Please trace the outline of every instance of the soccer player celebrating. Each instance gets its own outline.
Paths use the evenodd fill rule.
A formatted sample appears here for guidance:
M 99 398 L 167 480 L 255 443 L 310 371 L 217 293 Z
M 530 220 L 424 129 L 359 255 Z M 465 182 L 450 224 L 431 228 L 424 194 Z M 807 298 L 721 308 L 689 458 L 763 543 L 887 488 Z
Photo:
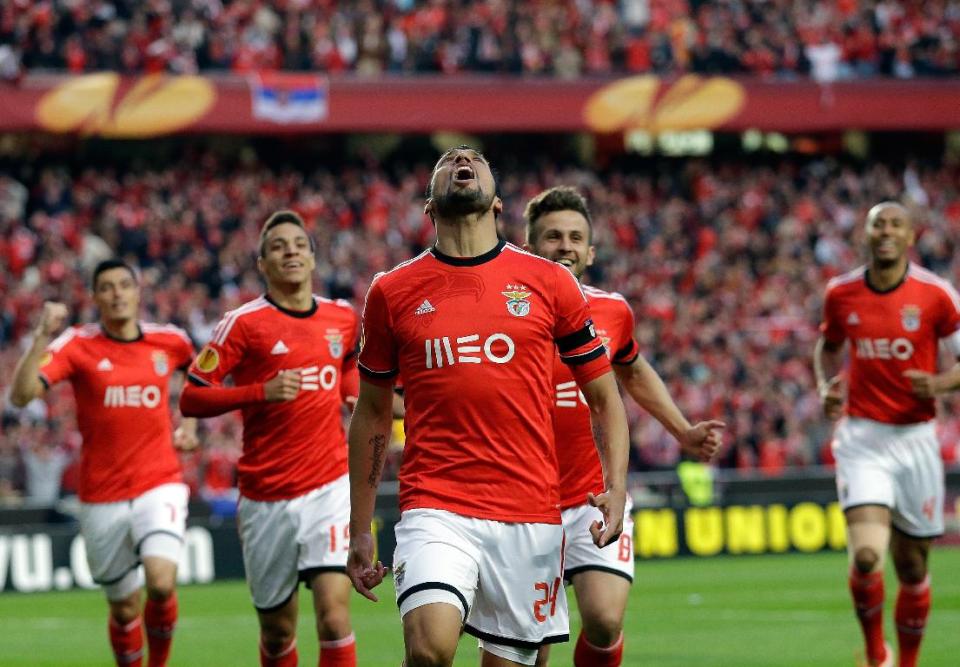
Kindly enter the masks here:
M 551 427 L 552 365 L 556 349 L 571 369 L 605 438 L 599 439 L 606 489 L 590 498 L 603 517 L 588 528 L 599 547 L 618 541 L 623 526 L 628 439 L 626 419 L 613 375 L 575 278 L 561 267 L 498 239 L 495 220 L 503 208 L 489 164 L 479 152 L 464 146 L 448 150 L 433 167 L 425 209 L 436 226 L 437 244 L 417 257 L 375 278 L 366 297 L 360 363 L 360 395 L 349 432 L 352 515 L 348 572 L 357 590 L 368 598 L 385 573 L 381 563 L 372 564 L 374 542 L 369 528 L 391 422 L 391 388 L 399 375 L 405 388 L 407 438 L 400 473 L 401 520 L 396 528 L 397 546 L 393 563 L 397 600 L 403 624 L 407 666 L 451 665 L 462 628 L 480 639 L 483 666 L 534 664 L 539 646 L 568 639 L 567 605 L 562 586 L 562 540 L 556 456 Z
M 109 605 L 109 636 L 117 664 L 140 667 L 143 659 L 143 624 L 147 634 L 150 667 L 166 665 L 178 612 L 175 584 L 187 513 L 188 493 L 174 446 L 186 449 L 196 446 L 196 422 L 186 418 L 173 434 L 168 403 L 169 381 L 174 370 L 187 368 L 194 350 L 187 333 L 174 326 L 138 322 L 140 291 L 133 269 L 120 260 L 105 260 L 95 268 L 92 279 L 93 299 L 99 311 L 99 323 L 70 327 L 51 343 L 49 338 L 62 326 L 68 314 L 65 304 L 45 302 L 32 345 L 18 362 L 11 389 L 11 401 L 19 407 L 44 394 L 45 390 L 64 379 L 71 383 L 77 405 L 77 422 L 82 435 L 80 487 L 80 526 L 91 574 L 103 588 Z M 140 604 L 144 573 L 147 593 L 146 605 Z
M 278 211 L 267 220 L 261 231 L 258 267 L 267 284 L 266 294 L 226 314 L 191 367 L 179 407 L 186 415 L 209 417 L 240 408 L 243 421 L 243 452 L 238 464 L 239 489 L 238 518 L 246 575 L 260 624 L 260 662 L 262 666 L 297 666 L 296 627 L 298 614 L 297 587 L 301 580 L 312 590 L 322 667 L 339 667 L 356 665 L 355 642 L 349 616 L 350 580 L 344 575 L 348 545 L 349 493 L 347 474 L 347 451 L 341 416 L 342 405 L 356 400 L 356 357 L 358 318 L 348 303 L 320 298 L 312 294 L 312 276 L 315 266 L 314 246 L 299 215 L 290 211 Z M 235 386 L 222 386 L 227 375 L 231 375 Z
M 586 500 L 603 489 L 603 476 L 594 441 L 589 409 L 567 366 L 558 360 L 554 363 L 555 405 L 553 423 L 560 473 L 561 508 L 565 537 L 564 579 L 573 583 L 583 627 L 574 651 L 575 666 L 620 666 L 623 652 L 623 620 L 634 571 L 632 506 L 628 497 L 624 513 L 624 531 L 616 545 L 600 549 L 590 540 L 586 528 L 601 516 Z M 678 440 L 684 453 L 708 461 L 721 444 L 722 421 L 707 421 L 691 426 L 676 406 L 659 376 L 640 354 L 634 335 L 634 316 L 623 296 L 583 285 L 596 330 L 611 358 L 616 376 L 625 390 Z M 529 201 L 523 214 L 527 222 L 527 247 L 536 254 L 565 266 L 579 280 L 594 260 L 591 219 L 586 200 L 573 188 L 560 186 L 546 190 Z M 547 665 L 548 646 L 542 647 L 537 665 Z
M 900 585 L 895 610 L 900 667 L 915 666 L 931 600 L 927 565 L 931 538 L 943 533 L 944 475 L 935 429 L 935 396 L 960 387 L 960 364 L 937 375 L 938 343 L 942 340 L 953 356 L 960 356 L 960 296 L 947 282 L 908 260 L 908 251 L 914 244 L 915 232 L 909 212 L 897 202 L 883 202 L 871 208 L 866 217 L 868 264 L 828 282 L 821 333 L 814 354 L 814 366 L 824 412 L 829 419 L 840 418 L 832 445 L 837 464 L 837 492 L 846 517 L 850 561 L 849 586 L 866 644 L 866 656 L 870 665 L 894 665 L 892 650 L 884 640 L 882 614 L 884 599 L 883 560 L 889 547 Z M 842 374 L 845 342 L 849 341 L 849 370 Z

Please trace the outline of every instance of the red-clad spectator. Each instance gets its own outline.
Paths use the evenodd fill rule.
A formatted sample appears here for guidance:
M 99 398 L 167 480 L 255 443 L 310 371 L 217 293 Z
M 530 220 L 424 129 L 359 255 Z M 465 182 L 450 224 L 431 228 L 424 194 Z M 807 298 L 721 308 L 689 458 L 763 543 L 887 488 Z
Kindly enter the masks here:
M 731 73 L 794 76 L 811 71 L 822 81 L 841 76 L 940 76 L 960 73 L 960 15 L 944 3 L 898 2 L 864 3 L 857 0 L 817 0 L 805 3 L 709 0 L 692 4 L 684 0 L 549 2 L 448 3 L 435 0 L 415 0 L 409 3 L 376 3 L 380 12 L 372 14 L 361 1 L 280 4 L 262 2 L 196 3 L 145 3 L 117 0 L 109 3 L 5 2 L 0 17 L 0 35 L 7 36 L 26 67 L 84 71 L 120 68 L 126 71 L 186 71 L 229 68 L 242 72 L 265 69 L 352 71 L 369 76 L 384 71 L 459 73 L 465 71 L 550 74 L 567 79 L 580 73 L 680 72 Z M 812 47 L 806 59 L 798 45 Z
M 64 49 L 64 60 L 68 71 L 72 73 L 80 73 L 85 70 L 87 63 L 87 55 L 84 49 L 81 39 L 77 34 L 67 39 Z

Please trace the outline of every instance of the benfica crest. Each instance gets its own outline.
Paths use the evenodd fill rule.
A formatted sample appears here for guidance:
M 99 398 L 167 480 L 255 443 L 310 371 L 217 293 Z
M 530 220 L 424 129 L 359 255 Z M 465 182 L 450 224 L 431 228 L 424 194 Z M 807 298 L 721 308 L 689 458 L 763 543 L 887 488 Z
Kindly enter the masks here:
M 168 355 L 162 351 L 156 350 L 151 353 L 154 370 L 157 375 L 162 377 L 167 375 L 169 371 Z
M 340 358 L 343 354 L 343 335 L 337 330 L 328 330 L 328 333 L 324 337 L 328 343 L 328 348 L 331 356 L 336 359 Z
M 532 293 L 525 285 L 519 285 L 507 284 L 505 291 L 501 292 L 507 299 L 506 306 L 509 313 L 517 317 L 525 317 L 530 311 L 531 305 L 529 299 Z
M 910 332 L 916 332 L 920 327 L 921 308 L 915 305 L 906 305 L 901 310 L 901 319 L 904 330 Z

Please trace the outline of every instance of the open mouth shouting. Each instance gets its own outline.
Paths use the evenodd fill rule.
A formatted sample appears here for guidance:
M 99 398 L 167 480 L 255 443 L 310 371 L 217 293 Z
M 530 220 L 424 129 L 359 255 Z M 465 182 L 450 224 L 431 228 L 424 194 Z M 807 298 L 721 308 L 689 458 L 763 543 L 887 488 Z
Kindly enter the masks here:
M 453 180 L 455 184 L 463 185 L 472 182 L 477 178 L 473 168 L 469 165 L 464 164 L 455 167 L 453 171 Z

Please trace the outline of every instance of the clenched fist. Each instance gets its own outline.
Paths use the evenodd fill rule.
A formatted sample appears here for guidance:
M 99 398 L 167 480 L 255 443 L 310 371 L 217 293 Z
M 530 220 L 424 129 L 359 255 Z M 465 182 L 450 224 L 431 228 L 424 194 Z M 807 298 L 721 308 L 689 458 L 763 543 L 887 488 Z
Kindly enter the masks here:
M 267 401 L 274 402 L 287 401 L 295 399 L 300 390 L 301 384 L 301 370 L 298 369 L 280 371 L 277 376 L 266 382 L 264 386 L 264 395 Z
M 43 306 L 40 318 L 35 330 L 36 334 L 49 337 L 58 331 L 62 326 L 68 315 L 68 309 L 63 303 L 46 301 Z
M 823 383 L 818 389 L 822 407 L 826 417 L 831 420 L 835 420 L 842 416 L 844 397 L 844 386 L 841 378 L 838 375 Z

